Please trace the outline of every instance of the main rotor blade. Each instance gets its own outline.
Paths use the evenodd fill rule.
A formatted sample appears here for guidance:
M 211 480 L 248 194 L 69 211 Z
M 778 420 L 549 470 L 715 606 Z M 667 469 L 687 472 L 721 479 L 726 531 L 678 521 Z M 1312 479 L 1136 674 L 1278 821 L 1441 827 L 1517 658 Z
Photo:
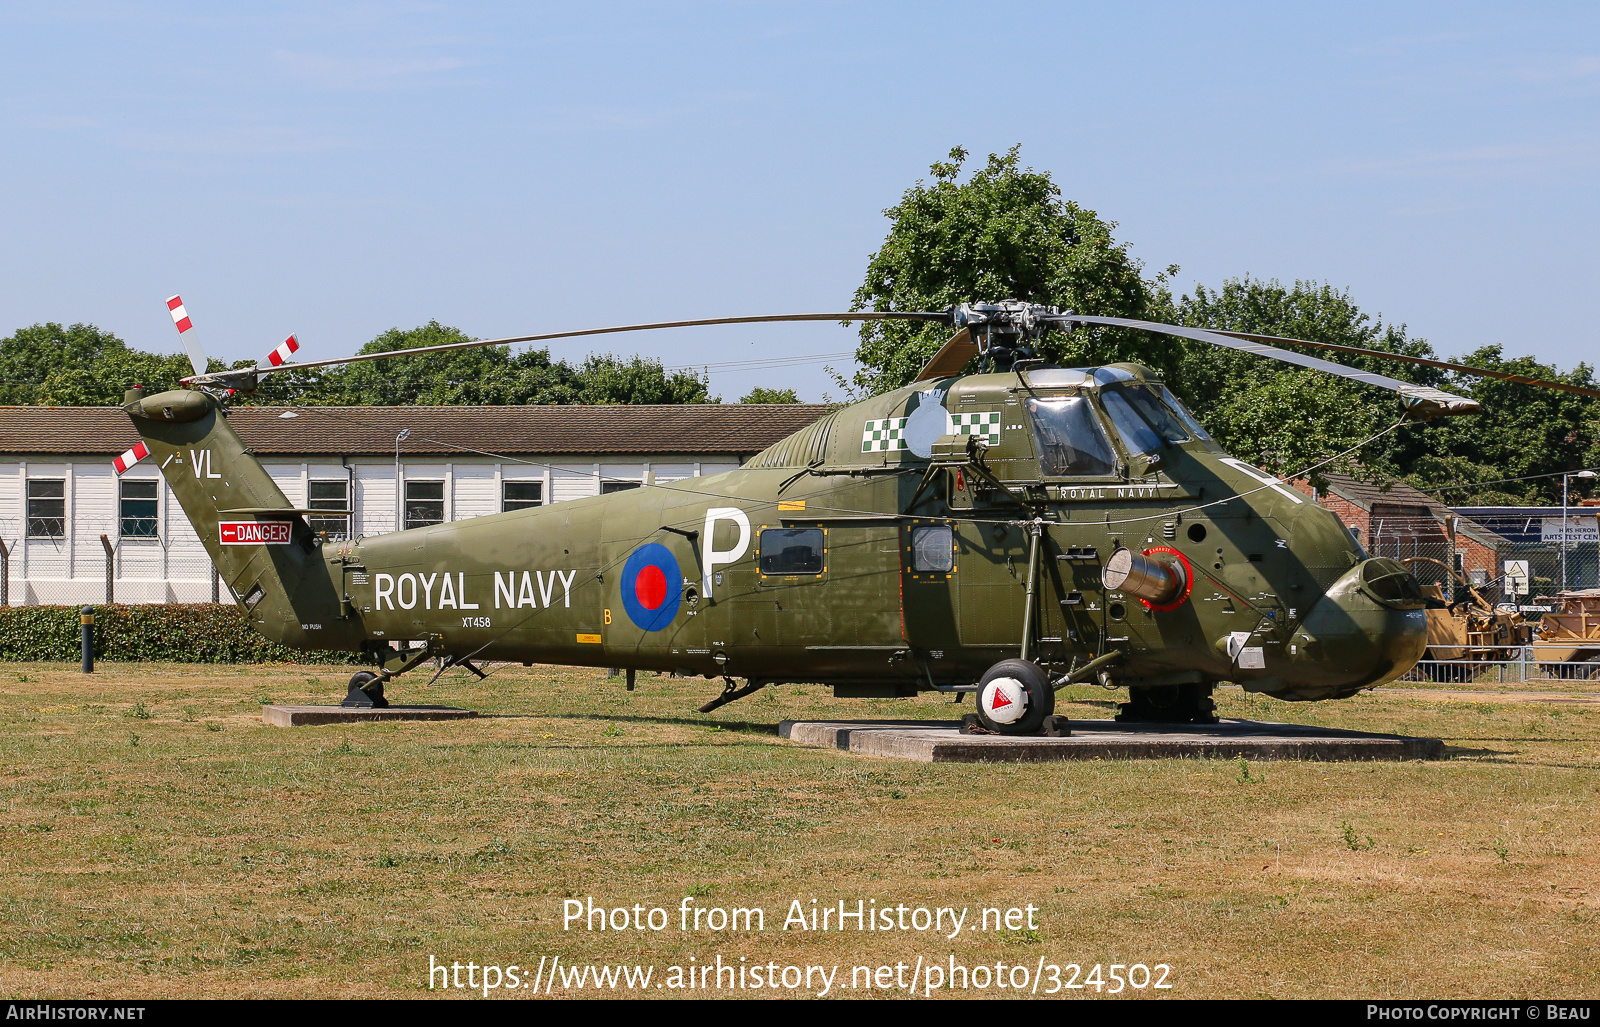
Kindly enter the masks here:
M 1395 379 L 1303 354 L 1237 338 L 1225 333 L 1126 318 L 1065 314 L 1048 317 L 1051 321 L 1118 326 L 1182 337 L 1306 367 L 1396 392 L 1410 417 L 1423 418 L 1481 412 L 1482 408 L 1476 401 L 1437 389 Z
M 649 323 L 491 339 L 363 354 L 356 356 L 252 368 L 192 376 L 180 380 L 187 385 L 203 385 L 253 373 L 263 374 L 465 349 L 627 332 L 682 327 L 779 322 L 884 320 L 893 319 L 949 322 L 951 315 L 947 312 L 891 312 L 858 311 L 843 313 L 815 313 L 716 318 Z
M 1493 378 L 1569 392 L 1581 395 L 1600 398 L 1600 390 L 1459 364 L 1395 353 L 1299 339 L 1211 329 L 1219 334 L 1250 341 L 1285 343 L 1325 349 L 1360 355 L 1376 357 L 1481 377 Z
M 969 360 L 979 352 L 976 341 L 972 338 L 970 330 L 964 327 L 952 336 L 924 366 L 913 383 L 931 379 L 956 375 L 963 369 Z

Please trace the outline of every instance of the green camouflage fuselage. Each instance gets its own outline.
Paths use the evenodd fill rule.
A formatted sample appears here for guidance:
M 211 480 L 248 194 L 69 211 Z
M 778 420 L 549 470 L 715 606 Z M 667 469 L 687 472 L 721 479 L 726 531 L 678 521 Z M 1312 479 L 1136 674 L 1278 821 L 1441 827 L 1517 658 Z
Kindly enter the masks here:
M 1108 414 L 1100 392 L 1155 381 L 1136 364 L 1103 369 L 974 375 L 923 383 L 837 410 L 729 473 L 343 542 L 321 543 L 233 432 L 215 400 L 195 391 L 131 397 L 125 406 L 219 569 L 259 632 L 294 647 L 375 651 L 422 641 L 438 654 L 489 660 L 587 665 L 833 685 L 843 694 L 892 695 L 972 682 L 995 662 L 1020 654 L 1026 616 L 1032 659 L 1061 670 L 1115 650 L 1124 654 L 1112 673 L 1117 684 L 1150 685 L 1231 680 L 1287 699 L 1329 699 L 1399 676 L 1420 657 L 1427 627 L 1420 604 L 1394 591 L 1390 561 L 1370 561 L 1336 518 L 1303 494 L 1221 451 L 1201 434 L 1141 451 Z M 1158 607 L 1102 586 L 1103 561 L 1120 546 L 1184 565 L 1187 594 Z M 1104 435 L 1109 457 L 1086 472 L 1059 473 L 1082 454 L 1030 421 L 1029 410 L 1079 402 Z M 1039 547 L 1032 614 L 1027 616 L 1031 525 L 1038 525 Z

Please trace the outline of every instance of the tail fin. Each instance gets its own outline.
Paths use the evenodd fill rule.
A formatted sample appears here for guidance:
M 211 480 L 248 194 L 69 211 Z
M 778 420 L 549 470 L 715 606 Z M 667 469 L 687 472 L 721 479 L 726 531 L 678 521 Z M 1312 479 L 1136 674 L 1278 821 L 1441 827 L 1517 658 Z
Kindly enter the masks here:
M 138 389 L 127 392 L 123 406 L 223 578 L 258 632 L 284 644 L 314 649 L 360 649 L 363 634 L 358 623 L 347 617 L 341 594 L 342 576 L 331 572 L 314 533 L 229 425 L 217 400 L 201 391 L 175 390 L 147 397 Z

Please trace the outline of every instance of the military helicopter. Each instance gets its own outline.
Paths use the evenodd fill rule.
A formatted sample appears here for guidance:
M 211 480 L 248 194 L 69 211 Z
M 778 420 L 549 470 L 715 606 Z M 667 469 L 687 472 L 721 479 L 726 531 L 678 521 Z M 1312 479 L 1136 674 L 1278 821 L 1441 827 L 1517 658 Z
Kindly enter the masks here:
M 1424 359 L 1295 340 L 1073 313 L 1020 301 L 957 305 L 943 311 L 818 313 L 676 321 L 496 339 L 296 363 L 293 335 L 262 365 L 210 374 L 180 298 L 167 301 L 196 372 L 172 392 L 127 391 L 123 405 L 143 441 L 124 461 L 153 456 L 253 629 L 292 648 L 365 652 L 373 667 L 352 677 L 346 705 L 386 706 L 385 684 L 433 659 L 481 673 L 473 660 L 624 668 L 630 689 L 638 671 L 676 672 L 725 682 L 704 712 L 768 686 L 798 682 L 830 684 L 838 697 L 900 697 L 927 691 L 976 694 L 980 728 L 1005 735 L 1040 732 L 1060 687 L 1087 681 L 1130 690 L 1118 720 L 1213 723 L 1212 687 L 1223 680 L 1284 700 L 1336 699 L 1404 675 L 1427 646 L 1426 600 L 1408 568 L 1393 560 L 1370 557 L 1333 514 L 1281 480 L 1222 450 L 1153 370 L 1131 362 L 1086 368 L 1050 367 L 1033 355 L 1044 332 L 1089 324 L 1181 336 L 1327 372 L 1397 393 L 1407 419 L 1477 412 L 1474 400 L 1271 346 L 1280 341 L 1523 381 L 1530 379 Z M 955 333 L 909 386 L 842 407 L 724 474 L 335 543 L 321 538 L 291 504 L 227 422 L 229 397 L 253 390 L 263 374 L 472 347 L 698 325 L 884 319 L 944 322 Z

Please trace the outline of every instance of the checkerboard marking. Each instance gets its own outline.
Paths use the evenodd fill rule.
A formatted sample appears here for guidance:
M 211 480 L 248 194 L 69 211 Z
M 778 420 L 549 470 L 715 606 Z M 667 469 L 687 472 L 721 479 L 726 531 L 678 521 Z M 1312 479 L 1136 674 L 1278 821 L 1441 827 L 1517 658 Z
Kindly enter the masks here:
M 863 431 L 861 452 L 865 453 L 904 450 L 908 448 L 903 434 L 907 417 L 866 420 Z M 979 411 L 951 415 L 954 434 L 981 436 L 989 445 L 999 445 L 1001 438 L 1001 413 Z
M 1001 413 L 997 411 L 991 412 L 978 411 L 951 415 L 955 434 L 981 436 L 989 445 L 999 445 L 1001 437 Z
M 907 449 L 907 443 L 903 436 L 907 417 L 866 420 L 863 431 L 861 452 L 865 453 Z

